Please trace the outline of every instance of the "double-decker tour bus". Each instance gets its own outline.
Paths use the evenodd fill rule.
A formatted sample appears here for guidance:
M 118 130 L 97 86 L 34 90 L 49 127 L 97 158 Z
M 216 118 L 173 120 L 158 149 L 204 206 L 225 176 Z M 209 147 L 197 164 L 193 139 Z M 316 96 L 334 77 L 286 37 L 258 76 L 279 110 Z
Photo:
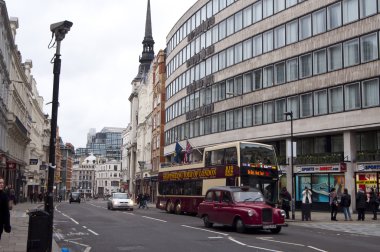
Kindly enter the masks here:
M 278 168 L 276 156 L 273 146 L 269 145 L 251 142 L 231 142 L 210 147 L 206 147 L 203 152 L 202 162 L 186 164 L 166 165 L 161 163 L 158 176 L 158 194 L 156 207 L 171 213 L 181 214 L 180 213 L 196 214 L 199 203 L 203 201 L 206 191 L 210 188 L 216 186 L 247 186 L 259 189 L 264 195 L 268 202 L 276 203 L 278 198 Z

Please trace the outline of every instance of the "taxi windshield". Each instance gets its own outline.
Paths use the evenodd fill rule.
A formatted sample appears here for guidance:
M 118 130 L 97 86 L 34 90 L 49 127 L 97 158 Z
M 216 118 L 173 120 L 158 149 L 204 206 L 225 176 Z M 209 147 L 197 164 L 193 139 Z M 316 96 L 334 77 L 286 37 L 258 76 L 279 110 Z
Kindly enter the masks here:
M 240 192 L 235 192 L 233 193 L 233 197 L 236 202 L 264 202 L 264 196 L 261 194 L 263 193 L 252 191 L 238 191 Z

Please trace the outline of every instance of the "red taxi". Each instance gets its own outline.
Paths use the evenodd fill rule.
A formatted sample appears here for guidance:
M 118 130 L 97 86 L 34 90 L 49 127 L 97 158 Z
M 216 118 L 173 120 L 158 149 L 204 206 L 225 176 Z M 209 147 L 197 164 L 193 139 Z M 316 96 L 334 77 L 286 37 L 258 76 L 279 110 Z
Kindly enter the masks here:
M 264 230 L 269 230 L 273 233 L 279 233 L 282 227 L 287 225 L 285 222 L 285 211 L 266 204 L 263 194 L 259 191 L 252 188 L 223 186 L 210 188 L 207 192 L 204 201 L 198 206 L 198 216 L 203 219 L 205 227 L 212 227 L 214 223 L 217 224 L 227 225 L 235 227 L 237 232 L 245 232 L 247 228 L 259 229 Z

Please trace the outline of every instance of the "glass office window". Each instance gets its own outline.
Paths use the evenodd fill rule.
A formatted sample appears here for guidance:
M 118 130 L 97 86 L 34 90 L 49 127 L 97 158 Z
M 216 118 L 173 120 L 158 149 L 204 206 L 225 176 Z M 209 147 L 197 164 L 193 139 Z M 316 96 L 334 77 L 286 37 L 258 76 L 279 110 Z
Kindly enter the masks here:
M 286 0 L 286 8 L 288 8 L 296 4 L 297 4 L 297 0 Z
M 212 103 L 214 103 L 218 101 L 219 86 L 218 84 L 214 84 L 214 86 L 213 84 L 211 88 L 212 92 Z M 201 100 L 201 105 L 202 107 L 205 103 L 206 102 L 202 102 Z M 205 89 L 201 89 L 201 91 L 203 90 Z
M 212 0 L 213 2 L 213 15 L 214 15 L 219 12 L 219 0 Z
M 296 58 L 289 60 L 285 63 L 287 63 L 287 80 L 288 82 L 293 81 L 298 79 L 298 59 Z
M 211 118 L 212 124 L 211 134 L 212 133 L 217 133 L 218 131 L 218 116 L 219 115 L 215 114 L 213 115 L 212 116 L 212 120 Z
M 246 27 L 252 24 L 252 7 L 250 4 L 250 6 L 244 9 L 243 12 L 243 27 Z
M 216 25 L 212 28 L 211 32 L 212 34 L 212 44 L 214 44 L 219 41 L 219 27 L 220 26 Z
M 328 70 L 331 71 L 342 68 L 342 46 L 341 44 L 337 44 L 328 48 Z
M 227 54 L 226 58 L 227 60 L 226 67 L 232 66 L 234 63 L 234 47 L 231 47 L 226 50 Z
M 359 11 L 358 0 L 343 0 L 343 24 L 344 24 L 358 20 L 359 16 Z
M 207 18 L 209 18 L 213 15 L 212 12 L 212 1 L 209 1 L 207 4 L 207 8 L 206 6 L 207 12 Z
M 204 120 L 204 135 L 212 134 L 211 133 L 211 117 L 209 116 L 207 117 L 205 117 Z
M 260 35 L 253 37 L 253 54 L 252 56 L 254 57 L 259 55 L 262 54 L 262 36 L 260 33 Z
M 233 110 L 229 110 L 231 111 L 226 111 L 226 130 L 233 130 L 234 125 Z
M 273 123 L 274 121 L 274 102 L 272 101 L 268 102 L 263 103 L 263 123 L 265 124 L 269 123 Z
M 273 30 L 269 30 L 271 31 L 268 31 L 264 33 L 263 34 L 263 53 L 268 52 L 273 50 Z
M 219 9 L 222 10 L 227 6 L 226 4 L 226 0 L 219 0 Z
M 219 70 L 221 70 L 225 68 L 226 66 L 226 50 L 222 51 L 219 54 Z
M 227 30 L 226 35 L 228 36 L 233 34 L 234 32 L 234 16 L 230 16 L 232 17 L 227 18 Z
M 327 90 L 322 90 L 318 91 L 315 91 L 314 94 L 314 114 L 316 115 L 320 115 L 327 114 Z
M 240 11 L 238 12 L 234 15 L 235 17 L 235 21 L 234 19 L 235 25 L 235 32 L 236 32 L 242 29 L 243 27 L 243 13 L 244 12 Z
M 344 67 L 346 67 L 359 64 L 360 63 L 359 58 L 359 39 L 355 39 L 353 40 L 348 41 L 344 43 L 343 44 L 343 51 Z
M 234 110 L 234 129 L 237 129 L 242 128 L 242 108 L 239 108 Z
M 273 66 L 268 66 L 263 68 L 263 88 L 271 86 L 273 86 Z
M 377 5 L 376 1 L 372 0 L 360 0 L 360 18 L 362 18 L 375 14 L 377 10 L 376 9 Z
M 274 0 L 274 13 L 280 12 L 281 11 L 285 9 L 285 0 Z
M 241 95 L 243 92 L 243 77 L 241 76 L 239 76 L 234 79 L 234 96 Z
M 287 98 L 287 111 L 292 111 L 293 113 L 293 119 L 298 119 L 299 117 L 299 98 L 298 96 L 295 96 Z
M 235 64 L 240 63 L 242 61 L 243 57 L 243 47 L 242 43 L 237 43 L 239 44 L 236 44 L 234 48 L 235 48 L 234 51 Z
M 226 26 L 227 28 L 226 24 L 226 20 L 224 20 L 220 22 L 219 25 L 219 40 L 221 40 L 225 38 L 226 36 L 226 30 L 227 30 Z
M 378 106 L 379 104 L 379 80 L 377 79 L 373 79 L 371 80 L 363 81 L 362 84 L 362 93 L 363 107 L 367 107 Z
M 243 93 L 248 93 L 252 91 L 252 85 L 253 81 L 252 80 L 252 73 L 250 72 L 245 74 L 244 73 L 243 80 Z
M 327 7 L 327 29 L 330 30 L 341 26 L 342 25 L 341 2 L 340 2 L 333 5 Z
M 225 131 L 226 129 L 226 116 L 225 112 L 220 113 L 218 115 L 219 119 L 218 124 L 218 131 L 221 132 Z
M 368 62 L 369 61 L 374 60 L 378 58 L 378 46 L 377 33 L 375 33 L 361 37 L 361 59 L 362 63 Z
M 276 49 L 285 46 L 285 25 L 282 25 L 282 26 L 275 28 L 274 33 L 274 48 Z
M 213 56 L 212 57 L 212 73 L 214 73 L 218 71 L 219 70 L 218 65 L 219 67 L 219 61 L 218 54 L 217 54 Z
M 261 125 L 263 123 L 262 108 L 262 104 L 255 104 L 257 105 L 253 105 L 253 125 Z
M 345 97 L 345 110 L 348 110 L 359 109 L 361 104 L 360 97 L 361 99 L 360 92 L 360 84 L 358 83 L 352 83 L 354 84 L 349 84 L 345 85 L 345 93 L 344 91 Z
M 234 3 L 235 0 L 227 0 L 227 6 L 232 5 L 230 4 Z
M 220 83 L 219 84 L 219 100 L 224 100 L 226 97 L 226 82 L 224 81 Z
M 200 118 L 199 121 L 199 135 L 202 136 L 205 134 L 205 122 L 204 118 Z M 185 137 L 184 135 L 182 139 L 185 139 Z
M 275 64 L 274 69 L 274 80 L 276 85 L 280 84 L 285 83 L 285 62 L 282 62 Z
M 309 117 L 313 115 L 313 100 L 312 93 L 308 93 L 306 94 L 302 94 L 300 97 L 300 117 L 302 118 Z
M 259 1 L 253 5 L 253 23 L 260 21 L 262 18 L 262 3 L 263 2 Z
M 275 100 L 275 121 L 278 122 L 285 121 L 285 117 L 284 113 L 286 112 L 286 101 L 285 99 Z
M 308 77 L 312 75 L 312 56 L 311 54 L 307 54 L 299 57 L 299 70 L 300 78 L 303 78 Z
M 262 70 L 260 69 L 258 69 L 253 72 L 253 90 L 261 89 L 262 87 Z
M 206 36 L 206 42 L 205 47 L 209 47 L 212 43 L 212 30 L 208 30 L 210 31 L 207 31 Z
M 243 108 L 243 127 L 251 127 L 252 125 L 252 106 L 247 106 Z
M 289 44 L 294 43 L 298 41 L 298 20 L 295 20 L 286 24 L 286 43 Z
M 211 74 L 212 72 L 212 65 L 211 61 L 212 63 L 212 59 L 211 57 L 207 59 L 206 62 L 206 76 Z
M 299 19 L 299 39 L 302 40 L 307 38 L 311 36 L 311 15 L 307 15 Z
M 244 41 L 243 44 L 243 60 L 246 60 L 252 58 L 252 40 L 251 38 L 249 39 Z
M 341 85 L 340 87 L 336 87 L 332 88 L 329 89 L 329 112 L 332 113 L 339 112 L 343 111 L 343 89 Z
M 199 69 L 199 79 L 203 79 L 201 78 L 205 77 L 206 67 L 205 61 L 201 62 L 199 65 L 198 63 Z
M 205 105 L 211 104 L 212 100 L 212 96 L 211 87 L 207 87 L 205 90 L 205 95 L 206 101 Z
M 230 98 L 234 97 L 234 79 L 229 79 L 228 81 L 227 79 L 226 86 L 226 97 L 227 99 Z
M 312 14 L 313 20 L 313 35 L 314 35 L 325 32 L 326 30 L 326 9 L 322 9 L 318 11 L 317 11 Z
M 263 18 L 273 15 L 273 0 L 262 0 L 263 8 Z
M 313 53 L 313 70 L 314 74 L 318 74 L 325 73 L 327 69 L 326 64 L 326 49 L 322 49 Z

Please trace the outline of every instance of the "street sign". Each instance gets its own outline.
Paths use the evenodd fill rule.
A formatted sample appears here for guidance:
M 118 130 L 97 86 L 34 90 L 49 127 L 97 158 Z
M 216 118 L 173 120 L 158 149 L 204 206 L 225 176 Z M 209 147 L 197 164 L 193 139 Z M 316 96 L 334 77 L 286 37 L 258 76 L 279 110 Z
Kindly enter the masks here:
M 38 159 L 30 159 L 30 165 L 37 165 L 38 163 Z

